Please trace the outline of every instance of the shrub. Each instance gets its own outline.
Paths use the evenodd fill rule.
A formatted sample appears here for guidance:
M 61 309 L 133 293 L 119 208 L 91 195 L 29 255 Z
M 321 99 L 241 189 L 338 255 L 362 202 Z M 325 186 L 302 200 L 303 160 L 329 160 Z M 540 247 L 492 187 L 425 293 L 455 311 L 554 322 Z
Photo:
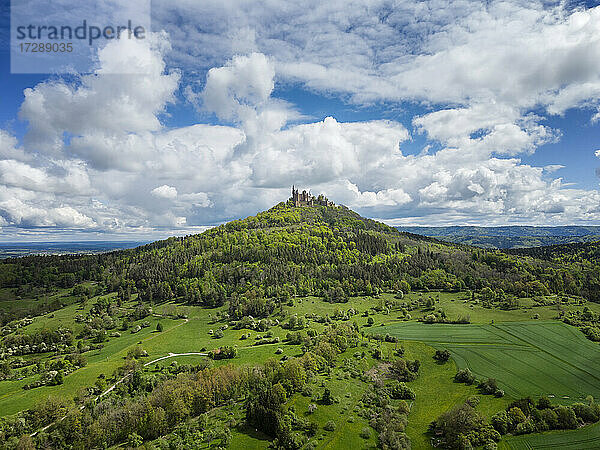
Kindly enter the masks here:
M 466 403 L 472 407 L 472 408 L 476 408 L 479 404 L 480 402 L 480 398 L 477 396 L 471 396 L 467 398 Z
M 369 439 L 370 437 L 370 429 L 367 427 L 363 427 L 360 433 L 360 437 L 361 437 L 364 439 Z
M 416 398 L 414 391 L 407 386 L 404 382 L 396 382 L 388 387 L 390 397 L 394 399 L 413 400 Z
M 496 380 L 492 378 L 488 378 L 488 379 L 479 383 L 478 386 L 482 393 L 487 394 L 495 394 L 499 389 Z
M 336 425 L 335 422 L 330 420 L 323 426 L 324 430 L 329 431 L 333 431 L 336 429 Z
M 449 351 L 447 350 L 437 350 L 433 358 L 437 361 L 440 362 L 447 362 L 449 359 L 451 355 Z
M 466 369 L 462 369 L 458 371 L 454 378 L 456 382 L 465 383 L 469 385 L 473 384 L 475 381 L 475 377 L 471 371 L 467 368 Z

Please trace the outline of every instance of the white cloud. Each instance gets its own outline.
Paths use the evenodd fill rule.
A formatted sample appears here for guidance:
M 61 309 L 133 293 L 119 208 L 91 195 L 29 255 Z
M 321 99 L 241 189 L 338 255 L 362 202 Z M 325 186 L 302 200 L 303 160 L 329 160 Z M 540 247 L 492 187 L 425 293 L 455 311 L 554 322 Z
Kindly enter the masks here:
M 4 227 L 68 227 L 91 230 L 143 233 L 158 229 L 188 230 L 257 212 L 285 199 L 292 182 L 373 216 L 402 221 L 441 223 L 456 221 L 547 223 L 599 221 L 598 192 L 573 188 L 552 175 L 562 165 L 530 166 L 518 158 L 560 138 L 560 132 L 543 123 L 547 114 L 560 114 L 572 107 L 598 108 L 600 58 L 589 58 L 598 52 L 599 8 L 572 13 L 559 6 L 545 7 L 539 3 L 491 2 L 486 7 L 466 2 L 388 3 L 376 0 L 367 5 L 363 2 L 315 2 L 309 6 L 273 2 L 260 9 L 245 2 L 180 2 L 156 7 L 158 26 L 172 13 L 180 14 L 183 22 L 179 30 L 167 27 L 174 45 L 172 51 L 165 33 L 146 41 L 114 41 L 101 52 L 97 71 L 72 82 L 49 80 L 27 90 L 19 115 L 30 124 L 22 145 L 7 131 L 0 131 L 0 225 Z M 302 116 L 293 105 L 274 97 L 278 86 L 298 82 L 317 93 L 334 94 L 356 103 L 418 101 L 427 110 L 407 124 L 426 137 L 427 150 L 415 155 L 402 151 L 412 138 L 405 125 L 394 120 L 342 121 L 333 116 L 314 121 Z M 204 113 L 212 113 L 225 125 L 198 124 L 168 129 L 161 124 L 168 105 L 175 103 L 178 89 Z M 146 69 L 142 75 L 108 75 L 132 57 Z M 181 76 L 192 68 L 202 68 L 200 78 L 190 85 L 180 86 Z M 245 41 L 236 43 L 228 24 L 233 24 Z M 214 26 L 200 33 L 204 20 Z M 186 70 L 172 70 L 165 59 Z
M 151 192 L 155 197 L 166 199 L 174 199 L 176 198 L 178 193 L 176 188 L 171 186 L 166 185 L 162 185 L 153 189 Z
M 179 75 L 176 71 L 165 73 L 165 64 L 161 55 L 170 48 L 165 34 L 153 34 L 147 41 L 123 40 L 110 41 L 99 54 L 99 68 L 94 74 L 82 76 L 78 83 L 69 84 L 62 81 L 49 81 L 25 90 L 25 99 L 20 110 L 20 118 L 28 122 L 30 126 L 24 140 L 29 150 L 42 152 L 55 157 L 64 157 L 65 136 L 71 136 L 69 148 L 76 156 L 105 168 L 122 158 L 127 159 L 131 154 L 135 158 L 143 158 L 144 153 L 134 148 L 139 139 L 150 139 L 146 134 L 161 129 L 161 124 L 158 116 L 169 102 L 174 101 L 174 92 L 178 85 Z M 134 63 L 145 68 L 144 74 L 127 74 L 117 75 L 112 73 L 115 65 L 126 67 L 132 54 Z M 120 158 L 115 158 L 114 146 L 125 142 L 125 152 L 120 152 Z M 107 157 L 103 162 L 98 160 L 98 153 Z M 132 134 L 137 136 L 129 143 Z

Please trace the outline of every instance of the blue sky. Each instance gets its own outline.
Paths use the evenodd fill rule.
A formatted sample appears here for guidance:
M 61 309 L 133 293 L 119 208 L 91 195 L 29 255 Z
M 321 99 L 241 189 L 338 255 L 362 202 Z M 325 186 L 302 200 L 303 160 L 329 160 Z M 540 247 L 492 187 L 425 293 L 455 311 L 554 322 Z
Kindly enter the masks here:
M 109 42 L 97 56 L 97 71 L 69 77 L 10 73 L 8 3 L 2 0 L 0 31 L 0 240 L 140 238 L 188 234 L 231 219 L 253 214 L 287 198 L 291 183 L 321 193 L 368 216 L 401 225 L 535 225 L 600 224 L 600 178 L 600 69 L 600 8 L 593 2 L 544 2 L 344 1 L 298 5 L 272 0 L 257 9 L 251 1 L 152 1 L 152 33 L 147 40 Z M 106 73 L 123 62 L 145 69 L 143 74 Z

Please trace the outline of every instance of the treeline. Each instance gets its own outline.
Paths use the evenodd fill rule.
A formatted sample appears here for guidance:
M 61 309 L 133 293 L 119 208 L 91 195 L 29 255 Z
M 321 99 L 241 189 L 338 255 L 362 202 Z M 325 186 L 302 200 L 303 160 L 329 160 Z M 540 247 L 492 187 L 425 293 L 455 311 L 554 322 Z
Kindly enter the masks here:
M 520 399 L 508 405 L 506 409 L 493 415 L 489 421 L 476 409 L 480 399 L 474 396 L 467 399 L 465 403 L 457 406 L 442 415 L 431 424 L 430 430 L 434 436 L 435 443 L 443 448 L 458 449 L 481 447 L 485 449 L 492 449 L 497 448 L 496 444 L 503 435 L 511 434 L 518 435 L 554 430 L 575 429 L 586 424 L 598 422 L 600 418 L 600 406 L 590 395 L 585 403 L 581 402 L 575 403 L 569 406 L 561 405 L 553 405 L 548 397 L 540 397 L 536 403 L 529 397 Z

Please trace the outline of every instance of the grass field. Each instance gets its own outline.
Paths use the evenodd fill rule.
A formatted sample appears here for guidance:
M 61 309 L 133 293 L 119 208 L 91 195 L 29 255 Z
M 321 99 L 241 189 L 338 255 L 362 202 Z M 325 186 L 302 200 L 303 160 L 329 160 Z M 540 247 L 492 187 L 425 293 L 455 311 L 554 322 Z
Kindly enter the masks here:
M 597 344 L 593 344 L 574 328 L 552 320 L 557 316 L 558 306 L 538 306 L 532 299 L 521 299 L 519 309 L 509 311 L 485 308 L 464 293 L 409 293 L 403 300 L 408 302 L 431 296 L 436 299 L 435 308 L 444 310 L 450 319 L 469 314 L 472 325 L 421 324 L 414 320 L 429 313 L 426 309 L 410 309 L 412 320 L 402 319 L 397 309 L 387 313 L 374 308 L 394 296 L 385 293 L 379 298 L 352 298 L 345 304 L 331 304 L 314 297 L 294 299 L 294 306 L 285 305 L 273 315 L 283 323 L 291 315 L 303 316 L 310 313 L 333 316 L 336 310 L 346 311 L 351 308 L 359 312 L 349 320 L 368 333 L 393 334 L 402 340 L 407 358 L 421 360 L 421 374 L 410 386 L 418 396 L 411 406 L 407 431 L 414 448 L 431 448 L 427 431 L 429 423 L 443 413 L 478 392 L 476 387 L 452 382 L 458 367 L 470 367 L 478 378 L 495 377 L 508 395 L 502 399 L 483 395 L 478 409 L 488 417 L 507 406 L 510 401 L 520 396 L 550 394 L 556 401 L 570 403 L 589 394 L 600 397 L 600 357 Z M 214 364 L 256 364 L 277 356 L 301 356 L 300 346 L 285 343 L 286 330 L 275 325 L 269 330 L 280 343 L 254 346 L 255 336 L 266 334 L 258 331 L 226 329 L 222 338 L 216 339 L 208 332 L 222 326 L 223 322 L 215 323 L 215 317 L 223 308 L 212 309 L 168 304 L 154 305 L 154 316 L 146 317 L 151 325 L 134 334 L 127 331 L 117 338 L 109 338 L 102 349 L 85 353 L 89 364 L 64 378 L 64 385 L 23 390 L 23 385 L 36 379 L 36 375 L 17 381 L 0 381 L 0 416 L 9 415 L 32 406 L 40 399 L 50 394 L 71 397 L 84 387 L 92 386 L 100 374 L 108 376 L 123 363 L 127 352 L 140 343 L 149 355 L 143 362 L 173 353 L 199 352 L 225 345 L 237 346 L 239 354 L 234 360 L 215 360 Z M 367 384 L 347 377 L 342 368 L 335 368 L 329 376 L 319 375 L 313 382 L 315 390 L 322 390 L 323 383 L 342 401 L 330 406 L 320 406 L 310 418 L 321 425 L 315 437 L 319 448 L 375 448 L 377 435 L 372 428 L 369 440 L 359 437 L 360 430 L 368 426 L 368 421 L 356 413 Z M 502 442 L 502 448 L 582 448 L 563 446 L 567 441 L 593 444 L 600 435 L 600 427 L 590 427 L 571 432 L 511 437 Z M 77 314 L 86 314 L 97 299 L 90 299 L 85 306 L 74 303 L 66 290 L 52 296 L 63 299 L 65 306 L 51 314 L 36 317 L 32 324 L 21 330 L 25 333 L 67 325 L 77 335 L 84 327 L 74 319 Z M 238 426 L 232 428 L 234 449 L 266 448 L 270 442 L 265 436 L 244 427 L 239 406 L 223 408 L 223 412 L 238 417 Z M 205 357 L 194 355 L 173 357 L 156 363 L 160 365 L 197 363 Z M 305 416 L 311 398 L 296 394 L 289 401 L 298 414 Z M 438 365 L 433 359 L 435 349 L 448 348 L 454 360 Z M 336 422 L 336 431 L 326 432 L 321 426 L 330 419 Z M 325 325 L 307 319 L 307 326 L 321 332 Z M 6 292 L 0 294 L 0 303 L 16 301 Z M 187 315 L 188 320 L 167 318 L 173 312 Z M 383 343 L 385 354 L 391 354 L 395 344 Z M 583 307 L 574 303 L 559 305 L 564 310 Z M 25 359 L 49 358 L 53 355 L 26 355 Z M 600 305 L 586 303 L 590 309 L 600 313 Z M 161 333 L 155 331 L 158 321 L 165 327 Z M 367 318 L 374 318 L 374 325 L 367 328 Z M 135 305 L 133 301 L 122 306 L 127 310 Z M 250 332 L 252 337 L 242 340 L 240 336 Z M 282 354 L 276 355 L 277 348 L 284 350 Z M 541 320 L 530 320 L 537 314 Z
M 549 395 L 559 401 L 571 402 L 576 399 L 582 399 L 589 395 L 600 396 L 600 353 L 597 345 L 589 341 L 577 329 L 558 322 L 514 322 L 489 325 L 399 324 L 376 328 L 372 332 L 392 334 L 404 340 L 413 340 L 426 342 L 436 348 L 448 349 L 460 368 L 469 367 L 478 378 L 495 377 L 502 388 L 512 397 Z
M 433 448 L 430 443 L 430 437 L 427 433 L 428 427 L 432 421 L 455 405 L 463 403 L 469 396 L 478 395 L 477 387 L 456 383 L 452 381 L 457 369 L 455 363 L 451 360 L 444 364 L 439 364 L 433 360 L 435 349 L 428 345 L 418 342 L 403 342 L 406 352 L 406 357 L 410 359 L 420 359 L 422 369 L 418 379 L 409 384 L 416 394 L 416 400 L 413 404 L 410 412 L 408 426 L 406 431 L 410 438 L 414 449 L 424 449 Z M 478 410 L 488 417 L 497 411 L 505 408 L 509 404 L 510 398 L 496 398 L 492 396 L 481 396 Z

